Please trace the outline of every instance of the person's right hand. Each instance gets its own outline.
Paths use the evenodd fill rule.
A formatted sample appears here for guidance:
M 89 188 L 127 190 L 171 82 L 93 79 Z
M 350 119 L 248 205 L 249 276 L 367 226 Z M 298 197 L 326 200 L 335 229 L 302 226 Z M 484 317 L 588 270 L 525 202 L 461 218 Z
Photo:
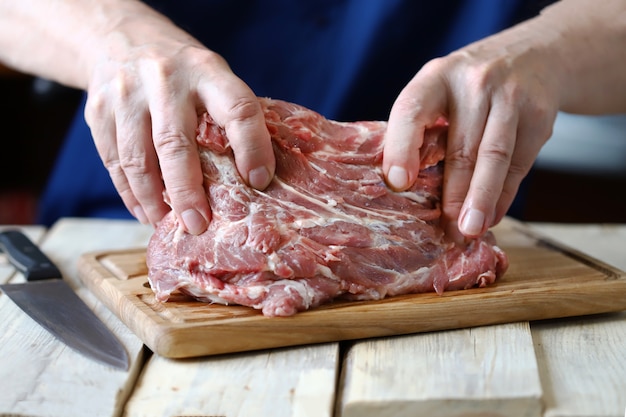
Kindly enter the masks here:
M 223 58 L 208 49 L 168 20 L 139 2 L 130 2 L 125 15 L 114 23 L 98 45 L 93 45 L 95 59 L 89 69 L 88 96 L 85 115 L 99 153 L 126 207 L 140 221 L 155 224 L 170 210 L 163 197 L 165 190 L 173 210 L 190 233 L 199 234 L 205 230 L 212 215 L 203 186 L 203 176 L 195 140 L 198 114 L 206 110 L 217 123 L 225 129 L 234 153 L 238 170 L 251 186 L 262 189 L 268 185 L 274 173 L 275 163 L 269 135 L 258 99 L 248 86 L 233 73 Z

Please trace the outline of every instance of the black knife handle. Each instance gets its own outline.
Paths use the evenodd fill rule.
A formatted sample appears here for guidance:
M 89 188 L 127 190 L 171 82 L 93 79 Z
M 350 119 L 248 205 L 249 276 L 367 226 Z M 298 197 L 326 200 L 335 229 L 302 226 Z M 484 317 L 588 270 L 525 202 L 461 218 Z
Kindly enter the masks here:
M 61 279 L 61 273 L 48 257 L 24 234 L 18 230 L 5 230 L 0 233 L 0 250 L 4 252 L 8 257 L 10 262 L 19 270 L 23 273 L 27 281 L 34 281 L 54 278 Z

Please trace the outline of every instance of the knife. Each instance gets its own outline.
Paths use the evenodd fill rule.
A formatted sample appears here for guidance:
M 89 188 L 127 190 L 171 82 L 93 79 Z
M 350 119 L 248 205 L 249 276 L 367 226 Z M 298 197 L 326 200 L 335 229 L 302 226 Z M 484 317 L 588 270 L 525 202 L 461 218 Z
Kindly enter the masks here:
M 120 342 L 62 278 L 62 274 L 49 258 L 24 234 L 18 230 L 5 230 L 0 233 L 0 252 L 5 252 L 10 262 L 24 274 L 27 282 L 20 284 L 8 284 L 0 285 L 0 290 L 33 319 L 57 338 L 76 351 L 93 359 L 120 369 L 127 370 L 129 362 L 126 350 Z

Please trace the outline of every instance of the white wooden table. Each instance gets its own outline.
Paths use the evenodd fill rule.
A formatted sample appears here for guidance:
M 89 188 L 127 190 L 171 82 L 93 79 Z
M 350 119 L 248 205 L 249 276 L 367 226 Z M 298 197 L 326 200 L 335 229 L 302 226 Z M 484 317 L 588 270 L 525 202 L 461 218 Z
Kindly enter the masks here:
M 86 219 L 64 219 L 49 230 L 34 225 L 23 228 L 59 266 L 78 293 L 123 342 L 133 361 L 128 371 L 119 371 L 86 359 L 54 339 L 17 308 L 6 296 L 0 295 L 0 416 L 109 417 L 174 417 L 191 416 L 214 417 L 316 417 L 419 416 L 622 417 L 626 407 L 626 313 L 484 327 L 353 342 L 327 344 L 185 360 L 169 360 L 150 353 L 133 333 L 80 284 L 75 263 L 81 255 L 89 251 L 145 246 L 153 230 L 134 222 Z M 576 225 L 534 224 L 540 232 L 626 271 L 626 225 Z M 0 258 L 0 282 L 18 282 L 24 278 Z

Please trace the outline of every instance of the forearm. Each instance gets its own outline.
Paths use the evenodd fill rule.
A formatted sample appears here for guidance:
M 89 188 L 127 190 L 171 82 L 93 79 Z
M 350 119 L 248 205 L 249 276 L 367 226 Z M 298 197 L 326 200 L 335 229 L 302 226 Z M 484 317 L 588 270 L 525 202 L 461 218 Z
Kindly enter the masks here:
M 590 114 L 626 112 L 626 0 L 563 0 L 545 9 L 531 24 L 537 26 L 537 30 L 545 32 L 547 41 L 553 52 L 560 71 L 560 109 L 569 112 Z
M 129 19 L 139 16 L 143 18 L 166 20 L 139 1 L 129 0 L 68 0 L 60 1 L 38 0 L 0 0 L 0 62 L 19 71 L 47 78 L 77 88 L 86 89 L 89 83 L 89 79 L 101 48 L 108 47 L 110 42 L 105 42 L 117 26 Z

